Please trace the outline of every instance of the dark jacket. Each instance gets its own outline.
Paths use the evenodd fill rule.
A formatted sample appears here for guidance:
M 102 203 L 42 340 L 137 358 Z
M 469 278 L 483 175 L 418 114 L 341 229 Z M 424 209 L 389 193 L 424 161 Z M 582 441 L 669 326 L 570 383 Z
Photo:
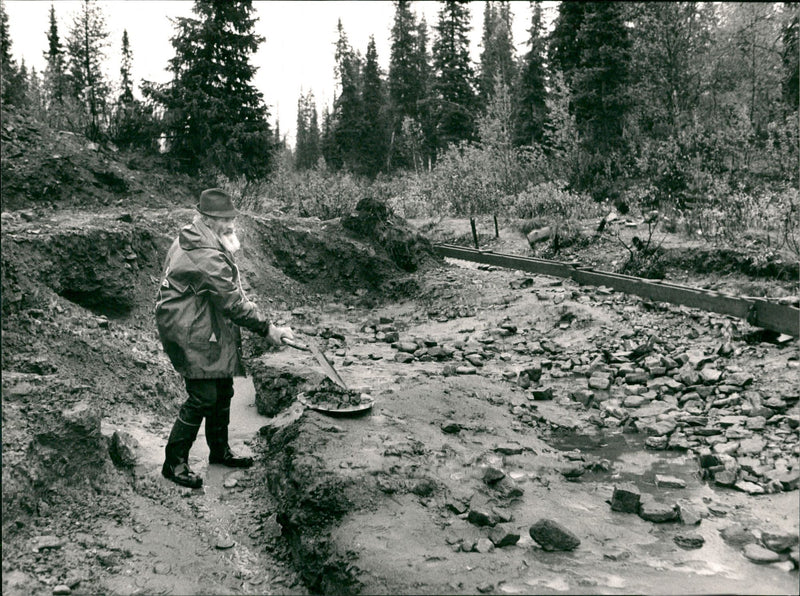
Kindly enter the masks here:
M 183 228 L 168 252 L 157 297 L 155 313 L 158 332 L 163 346 L 175 369 L 186 378 L 201 379 L 243 376 L 245 372 L 242 363 L 240 325 L 266 335 L 269 324 L 267 319 L 243 293 L 238 270 L 232 255 L 223 248 L 216 235 L 198 216 L 193 223 Z

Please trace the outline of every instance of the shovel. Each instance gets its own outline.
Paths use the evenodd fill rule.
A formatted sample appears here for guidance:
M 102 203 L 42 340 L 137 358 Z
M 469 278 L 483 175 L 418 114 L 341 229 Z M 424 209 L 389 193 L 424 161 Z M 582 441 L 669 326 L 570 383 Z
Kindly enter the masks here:
M 344 389 L 348 389 L 346 385 L 325 355 L 319 349 L 312 345 L 303 344 L 287 338 L 283 338 L 282 341 L 284 344 L 299 350 L 309 352 L 314 355 L 319 364 L 328 378 Z

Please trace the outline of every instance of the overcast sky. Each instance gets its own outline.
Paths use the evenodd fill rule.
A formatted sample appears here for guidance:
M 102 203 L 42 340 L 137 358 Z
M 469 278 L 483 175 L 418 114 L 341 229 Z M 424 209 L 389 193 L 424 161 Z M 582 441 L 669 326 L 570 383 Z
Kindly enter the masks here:
M 296 105 L 301 91 L 313 90 L 319 112 L 332 101 L 334 87 L 333 60 L 337 21 L 341 17 L 344 29 L 353 48 L 365 55 L 369 36 L 374 34 L 380 66 L 387 72 L 390 54 L 389 38 L 394 16 L 394 4 L 388 0 L 373 1 L 254 1 L 258 21 L 254 30 L 265 38 L 251 62 L 259 68 L 253 83 L 263 94 L 270 111 L 272 125 L 279 119 L 282 134 L 293 144 L 296 125 Z M 127 29 L 133 57 L 133 76 L 136 83 L 143 79 L 166 83 L 170 78 L 166 68 L 168 60 L 175 55 L 170 40 L 175 31 L 170 18 L 192 16 L 193 1 L 184 0 L 98 0 L 106 19 L 110 45 L 107 51 L 107 77 L 115 85 L 119 79 L 119 56 L 123 29 Z M 4 0 L 12 43 L 12 53 L 18 63 L 24 58 L 26 65 L 44 71 L 50 2 L 41 0 Z M 513 21 L 513 37 L 518 53 L 525 53 L 531 12 L 528 1 L 511 2 Z M 60 39 L 65 42 L 81 0 L 55 0 L 54 4 Z M 471 52 L 474 61 L 479 60 L 484 1 L 473 1 L 471 5 Z M 424 1 L 410 4 L 418 17 L 425 16 L 432 45 L 440 2 Z M 545 18 L 553 18 L 557 2 L 545 2 Z

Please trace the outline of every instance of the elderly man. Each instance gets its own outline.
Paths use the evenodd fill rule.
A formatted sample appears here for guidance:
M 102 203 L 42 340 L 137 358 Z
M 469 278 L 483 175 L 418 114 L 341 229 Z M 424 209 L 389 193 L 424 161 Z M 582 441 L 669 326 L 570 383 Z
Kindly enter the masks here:
M 242 363 L 240 325 L 249 328 L 279 346 L 284 338 L 293 339 L 291 328 L 274 326 L 244 294 L 234 256 L 240 245 L 233 226 L 237 212 L 229 195 L 220 189 L 209 189 L 202 192 L 197 208 L 199 214 L 190 225 L 183 228 L 167 253 L 155 311 L 157 326 L 161 342 L 175 369 L 184 377 L 188 398 L 181 408 L 168 439 L 162 475 L 180 485 L 195 488 L 202 486 L 202 479 L 191 471 L 188 464 L 189 453 L 204 417 L 210 463 L 242 468 L 252 466 L 252 458 L 234 456 L 228 443 L 228 429 L 234 376 L 245 376 Z

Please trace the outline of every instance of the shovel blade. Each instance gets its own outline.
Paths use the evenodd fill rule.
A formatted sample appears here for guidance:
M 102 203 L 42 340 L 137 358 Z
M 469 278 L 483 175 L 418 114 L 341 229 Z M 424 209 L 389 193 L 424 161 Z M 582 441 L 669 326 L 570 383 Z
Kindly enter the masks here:
M 314 346 L 313 345 L 309 345 L 310 350 L 318 362 L 328 378 L 341 387 L 347 389 L 346 385 L 325 355 Z

